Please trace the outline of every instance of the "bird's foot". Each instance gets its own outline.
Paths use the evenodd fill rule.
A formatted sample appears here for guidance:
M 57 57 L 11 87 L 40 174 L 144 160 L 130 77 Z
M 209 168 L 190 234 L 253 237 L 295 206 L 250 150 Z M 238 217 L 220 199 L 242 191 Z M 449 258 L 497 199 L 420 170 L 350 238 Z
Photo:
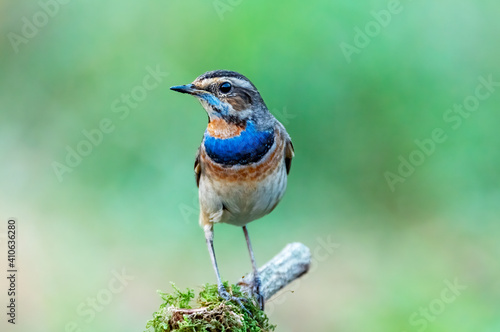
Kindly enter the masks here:
M 237 303 L 241 308 L 244 311 L 249 315 L 251 316 L 251 314 L 249 310 L 244 306 L 242 302 L 247 301 L 249 301 L 245 298 L 232 296 L 225 288 L 221 283 L 218 287 L 219 296 L 225 300 L 226 301 L 233 301 Z
M 259 306 L 261 310 L 264 310 L 264 304 L 265 302 L 264 297 L 261 292 L 261 285 L 262 285 L 260 277 L 257 274 L 254 278 L 253 283 L 252 292 L 256 299 Z

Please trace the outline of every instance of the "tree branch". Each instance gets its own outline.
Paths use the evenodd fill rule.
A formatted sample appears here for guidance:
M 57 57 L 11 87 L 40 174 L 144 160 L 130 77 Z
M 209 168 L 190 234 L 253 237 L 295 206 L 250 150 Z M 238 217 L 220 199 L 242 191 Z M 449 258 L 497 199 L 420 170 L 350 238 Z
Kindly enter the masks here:
M 309 268 L 311 260 L 311 254 L 309 248 L 303 244 L 298 242 L 288 244 L 283 250 L 258 270 L 262 282 L 261 291 L 266 301 L 277 292 L 293 281 L 307 272 Z M 238 282 L 243 292 L 251 294 L 253 280 L 254 278 L 253 273 L 249 273 Z

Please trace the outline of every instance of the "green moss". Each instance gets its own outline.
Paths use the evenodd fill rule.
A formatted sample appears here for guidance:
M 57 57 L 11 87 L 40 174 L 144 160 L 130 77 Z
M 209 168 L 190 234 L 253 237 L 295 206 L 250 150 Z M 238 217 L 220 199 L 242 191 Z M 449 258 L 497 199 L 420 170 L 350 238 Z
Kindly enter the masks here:
M 180 291 L 172 282 L 174 293 L 166 293 L 158 291 L 164 301 L 153 315 L 153 319 L 147 322 L 146 331 L 163 332 L 179 331 L 180 332 L 201 332 L 230 331 L 243 332 L 250 331 L 254 332 L 265 331 L 273 331 L 276 327 L 270 324 L 267 316 L 256 304 L 252 298 L 250 298 L 241 292 L 239 286 L 233 285 L 229 286 L 227 282 L 224 285 L 230 294 L 234 296 L 249 299 L 243 303 L 245 307 L 251 314 L 250 315 L 246 312 L 236 303 L 232 301 L 226 301 L 219 297 L 217 285 L 210 284 L 206 284 L 199 293 L 195 301 L 196 307 L 194 310 L 191 306 L 192 301 L 195 297 L 194 290 L 188 289 L 184 292 Z

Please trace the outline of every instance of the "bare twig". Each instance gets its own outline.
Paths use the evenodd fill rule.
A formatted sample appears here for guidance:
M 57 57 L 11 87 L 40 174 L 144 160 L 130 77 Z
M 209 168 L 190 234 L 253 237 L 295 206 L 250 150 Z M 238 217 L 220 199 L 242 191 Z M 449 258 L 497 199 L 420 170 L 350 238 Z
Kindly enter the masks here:
M 310 266 L 311 256 L 310 249 L 303 244 L 298 242 L 289 244 L 278 254 L 263 266 L 259 269 L 259 273 L 262 285 L 261 290 L 265 300 L 267 300 L 278 291 L 307 272 Z M 249 273 L 238 282 L 244 292 L 251 294 L 253 278 L 253 273 Z

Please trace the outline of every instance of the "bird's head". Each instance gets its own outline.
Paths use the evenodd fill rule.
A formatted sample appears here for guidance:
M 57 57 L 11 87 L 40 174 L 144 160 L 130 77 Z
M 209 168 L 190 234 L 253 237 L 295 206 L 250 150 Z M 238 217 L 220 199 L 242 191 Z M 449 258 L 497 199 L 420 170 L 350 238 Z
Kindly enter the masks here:
M 189 84 L 171 87 L 170 89 L 178 92 L 190 94 L 198 98 L 208 114 L 210 121 L 215 120 L 222 119 L 229 123 L 241 123 L 258 116 L 265 116 L 269 113 L 264 102 L 255 86 L 245 76 L 233 71 L 217 70 L 204 73 Z

